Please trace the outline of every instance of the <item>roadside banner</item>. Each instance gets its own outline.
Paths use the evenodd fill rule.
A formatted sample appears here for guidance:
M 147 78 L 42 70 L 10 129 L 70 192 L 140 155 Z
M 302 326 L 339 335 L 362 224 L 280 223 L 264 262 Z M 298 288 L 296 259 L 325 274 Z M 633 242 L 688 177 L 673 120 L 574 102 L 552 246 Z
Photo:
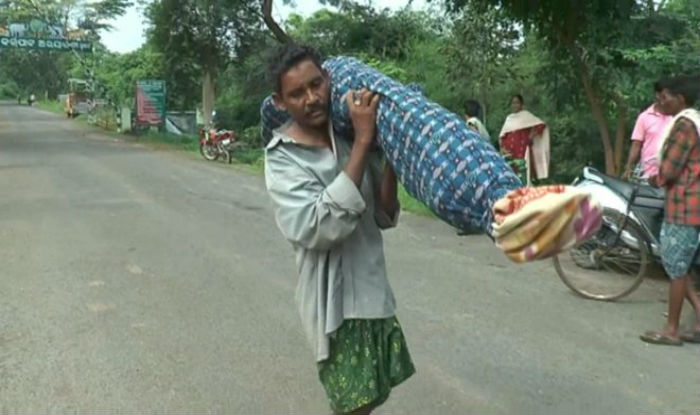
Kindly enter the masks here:
M 136 83 L 136 122 L 140 125 L 160 126 L 164 124 L 166 112 L 166 85 L 164 80 L 143 80 Z

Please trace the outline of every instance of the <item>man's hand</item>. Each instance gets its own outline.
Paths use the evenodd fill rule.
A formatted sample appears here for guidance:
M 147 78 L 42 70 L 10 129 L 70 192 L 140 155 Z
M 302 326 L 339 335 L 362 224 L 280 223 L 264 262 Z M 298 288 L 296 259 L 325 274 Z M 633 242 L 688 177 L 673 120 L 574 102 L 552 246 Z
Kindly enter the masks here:
M 359 189 L 361 185 L 367 158 L 375 138 L 376 128 L 376 111 L 379 100 L 379 95 L 365 89 L 358 92 L 349 90 L 346 98 L 355 133 L 354 141 L 350 156 L 344 170 Z
M 629 180 L 632 174 L 632 170 L 630 167 L 626 167 L 625 171 L 624 172 L 621 177 L 624 180 Z
M 642 141 L 634 140 L 631 146 L 630 151 L 626 165 L 626 170 L 622 177 L 623 179 L 628 180 L 632 176 L 634 169 L 640 159 L 642 146 Z
M 359 91 L 349 90 L 346 98 L 349 109 L 349 113 L 355 132 L 355 141 L 366 145 L 371 144 L 374 140 L 376 129 L 376 112 L 380 96 L 369 90 L 363 89 Z
M 659 186 L 658 181 L 658 177 L 657 175 L 653 175 L 648 178 L 648 183 L 650 186 L 658 188 Z

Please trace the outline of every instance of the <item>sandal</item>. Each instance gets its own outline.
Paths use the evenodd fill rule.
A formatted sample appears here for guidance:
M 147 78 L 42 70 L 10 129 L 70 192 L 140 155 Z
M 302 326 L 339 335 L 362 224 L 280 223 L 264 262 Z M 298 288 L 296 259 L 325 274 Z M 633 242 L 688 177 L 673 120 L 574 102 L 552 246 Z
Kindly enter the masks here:
M 694 343 L 700 343 L 700 330 L 687 330 L 679 334 L 679 339 L 685 342 Z
M 683 346 L 683 341 L 679 338 L 675 338 L 671 337 L 667 334 L 662 332 L 649 331 L 639 337 L 641 340 L 648 343 L 662 345 L 679 346 Z

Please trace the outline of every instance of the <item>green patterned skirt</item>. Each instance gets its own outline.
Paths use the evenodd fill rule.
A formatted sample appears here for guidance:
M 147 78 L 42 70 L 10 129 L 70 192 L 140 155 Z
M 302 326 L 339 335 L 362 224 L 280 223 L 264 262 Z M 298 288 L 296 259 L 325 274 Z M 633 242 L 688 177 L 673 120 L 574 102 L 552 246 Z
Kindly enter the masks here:
M 319 376 L 328 396 L 332 410 L 337 414 L 348 413 L 368 406 L 377 407 L 388 399 L 391 389 L 410 377 L 415 371 L 400 325 L 395 317 L 384 319 L 346 320 L 330 339 L 330 354 L 328 359 L 318 363 Z

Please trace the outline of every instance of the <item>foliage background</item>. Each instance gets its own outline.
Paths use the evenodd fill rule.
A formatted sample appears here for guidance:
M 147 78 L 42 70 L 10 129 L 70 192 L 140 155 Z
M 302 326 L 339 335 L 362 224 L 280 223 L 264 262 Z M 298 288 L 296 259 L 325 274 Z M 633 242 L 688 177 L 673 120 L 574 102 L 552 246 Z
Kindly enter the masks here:
M 428 97 L 460 115 L 465 99 L 476 98 L 484 107 L 484 122 L 495 139 L 508 112 L 511 94 L 520 93 L 525 97 L 527 107 L 550 125 L 552 136 L 552 181 L 569 182 L 587 163 L 611 171 L 609 161 L 626 155 L 629 137 L 636 115 L 653 102 L 652 83 L 662 76 L 700 71 L 700 11 L 695 0 L 648 0 L 592 1 L 579 17 L 566 15 L 571 0 L 549 1 L 553 9 L 534 12 L 526 0 L 434 0 L 426 10 L 388 10 L 364 1 L 336 0 L 307 18 L 292 14 L 282 26 L 295 40 L 313 45 L 326 56 L 354 55 L 403 82 L 419 82 Z M 277 43 L 263 23 L 260 2 L 237 0 L 157 0 L 145 12 L 151 24 L 146 45 L 131 53 L 114 54 L 99 46 L 89 59 L 78 59 L 71 54 L 34 51 L 0 50 L 0 96 L 13 99 L 33 93 L 53 99 L 66 90 L 68 77 L 85 77 L 85 65 L 92 67 L 102 95 L 119 105 L 134 106 L 133 87 L 136 79 L 159 78 L 167 80 L 169 110 L 191 110 L 201 106 L 203 74 L 212 73 L 216 111 L 224 127 L 232 128 L 252 146 L 257 145 L 260 101 L 271 91 L 266 74 L 266 52 Z M 88 10 L 77 21 L 87 28 L 103 25 L 106 18 L 120 13 L 122 2 L 100 16 Z M 599 95 L 602 119 L 596 119 L 583 81 L 587 70 L 592 90 Z M 0 15 L 0 25 L 21 13 L 20 1 Z M 551 22 L 578 18 L 575 32 Z M 606 148 L 600 136 L 603 126 L 611 132 L 611 149 Z M 60 15 L 60 3 L 47 1 L 55 14 Z

